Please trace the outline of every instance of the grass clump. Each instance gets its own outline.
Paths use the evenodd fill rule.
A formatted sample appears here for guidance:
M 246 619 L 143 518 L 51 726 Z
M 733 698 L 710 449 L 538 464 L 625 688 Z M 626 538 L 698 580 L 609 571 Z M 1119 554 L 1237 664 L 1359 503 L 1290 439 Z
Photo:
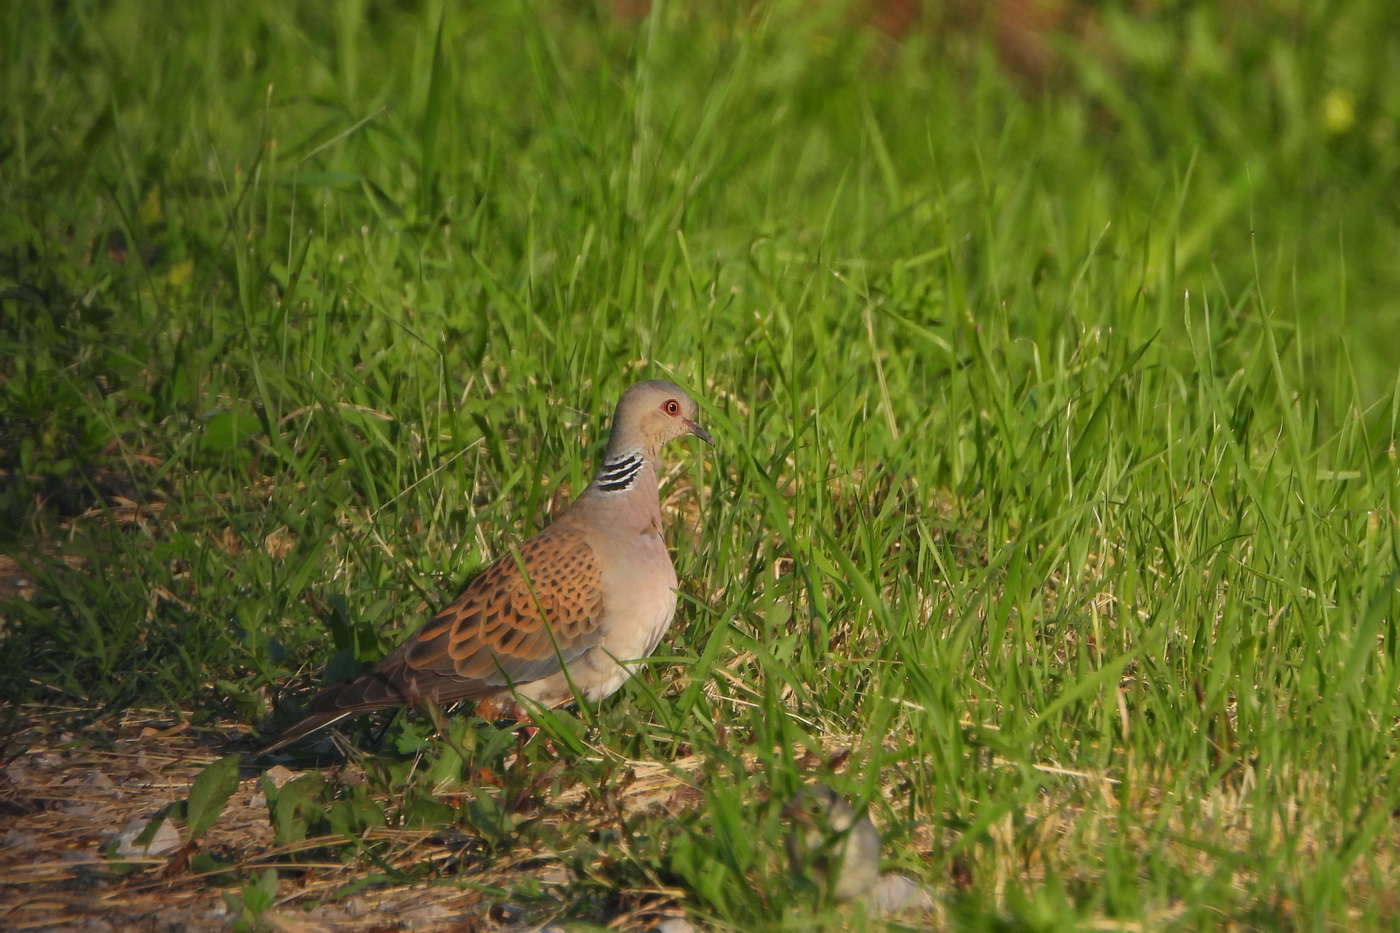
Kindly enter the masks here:
M 486 561 L 548 520 L 556 496 L 586 484 L 613 400 L 635 377 L 674 376 L 703 398 L 717 449 L 674 454 L 664 502 L 685 599 L 664 660 L 606 704 L 540 723 L 552 749 L 464 719 L 443 739 L 410 719 L 352 768 L 266 788 L 270 838 L 225 859 L 243 873 L 242 924 L 294 906 L 328 862 L 362 885 L 440 883 L 528 905 L 529 917 L 642 926 L 669 909 L 729 929 L 850 925 L 795 891 L 782 868 L 778 810 L 803 779 L 821 777 L 870 810 L 885 835 L 887 864 L 930 888 L 939 927 L 1388 930 L 1395 922 L 1397 503 L 1397 225 L 1390 194 L 1399 156 L 1391 13 L 1363 0 L 1283 13 L 1108 4 L 1062 35 L 1061 71 L 1035 91 L 1016 80 L 981 33 L 918 28 L 894 40 L 843 8 L 779 3 L 724 11 L 662 5 L 635 23 L 601 8 L 237 4 L 163 8 L 117 3 L 9 6 L 0 15 L 4 85 L 0 165 L 0 533 L 6 557 L 0 681 L 8 701 L 60 709 L 63 726 L 137 707 L 178 711 L 200 729 L 259 723 L 282 702 L 381 654 Z M 31 714 L 14 742 L 46 741 Z M 549 864 L 567 869 L 567 886 L 539 881 Z

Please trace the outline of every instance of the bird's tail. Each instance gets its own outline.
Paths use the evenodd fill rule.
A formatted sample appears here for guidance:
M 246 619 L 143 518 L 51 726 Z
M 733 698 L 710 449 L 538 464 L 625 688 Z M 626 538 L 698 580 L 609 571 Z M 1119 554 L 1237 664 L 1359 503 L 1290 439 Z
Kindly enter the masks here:
M 283 732 L 275 739 L 257 751 L 254 757 L 261 757 L 276 751 L 340 720 L 355 714 L 358 710 L 344 710 L 313 713 L 307 716 Z
M 374 710 L 417 703 L 421 699 L 413 688 L 407 691 L 401 687 L 397 667 L 382 664 L 353 680 L 328 687 L 313 699 L 310 705 L 310 713 L 257 752 L 257 756 L 269 754 L 318 730 L 329 726 L 347 717 Z

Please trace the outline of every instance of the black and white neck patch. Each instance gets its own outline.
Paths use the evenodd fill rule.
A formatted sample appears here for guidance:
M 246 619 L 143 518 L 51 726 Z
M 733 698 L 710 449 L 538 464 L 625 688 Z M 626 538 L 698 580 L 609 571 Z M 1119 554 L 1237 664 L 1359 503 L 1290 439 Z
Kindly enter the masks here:
M 632 452 L 604 462 L 594 480 L 594 485 L 600 490 L 606 492 L 624 492 L 632 488 L 645 463 L 644 457 L 638 452 Z

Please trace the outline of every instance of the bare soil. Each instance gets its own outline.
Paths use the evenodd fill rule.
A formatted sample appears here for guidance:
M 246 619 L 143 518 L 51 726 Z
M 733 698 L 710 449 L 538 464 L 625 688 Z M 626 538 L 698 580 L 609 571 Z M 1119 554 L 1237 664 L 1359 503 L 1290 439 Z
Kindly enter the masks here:
M 383 828 L 368 835 L 388 867 L 403 870 L 437 862 L 446 868 L 433 883 L 355 886 L 384 869 L 358 860 L 308 861 L 316 841 L 297 847 L 276 845 L 258 770 L 245 769 L 238 789 L 211 831 L 193 843 L 175 836 L 170 849 L 149 858 L 114 855 L 120 833 L 130 837 L 171 803 L 187 798 L 193 778 L 208 764 L 228 753 L 239 734 L 197 730 L 161 711 L 131 711 L 114 720 L 71 732 L 53 723 L 76 721 L 81 711 L 25 707 L 7 746 L 10 757 L 0 765 L 0 928 L 13 931 L 226 930 L 238 917 L 224 896 L 239 893 L 239 882 L 199 874 L 189 867 L 192 855 L 207 852 L 235 865 L 245 881 L 274 863 L 280 867 L 277 902 L 261 919 L 265 929 L 293 931 L 457 931 L 477 933 L 539 929 L 548 923 L 551 898 L 563 914 L 574 878 L 554 853 L 513 850 L 483 870 L 454 874 L 463 844 L 449 832 Z M 682 810 L 700 796 L 686 782 L 684 764 L 665 767 L 641 765 L 616 802 L 629 812 L 654 807 Z M 679 917 L 678 890 L 643 891 L 607 924 L 614 929 L 649 929 L 667 917 Z M 554 802 L 574 820 L 616 821 L 617 813 L 592 812 L 584 794 L 577 790 Z M 543 896 L 526 911 L 511 903 L 509 894 L 528 876 L 536 881 Z M 268 771 L 279 784 L 294 773 L 276 767 Z M 292 865 L 286 858 L 299 848 L 302 856 Z

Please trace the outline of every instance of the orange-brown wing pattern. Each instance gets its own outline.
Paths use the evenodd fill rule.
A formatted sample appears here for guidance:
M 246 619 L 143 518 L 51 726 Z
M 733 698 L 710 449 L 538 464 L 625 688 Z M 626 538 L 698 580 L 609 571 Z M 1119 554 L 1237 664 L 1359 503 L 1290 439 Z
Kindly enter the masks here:
M 598 629 L 603 613 L 599 565 L 592 549 L 581 535 L 566 528 L 553 526 L 520 546 L 518 563 L 514 555 L 504 555 L 473 581 L 464 592 L 403 646 L 403 662 L 409 670 L 453 676 L 477 683 L 481 689 L 527 683 L 559 671 L 561 659 L 568 663 L 601 640 Z
M 519 562 L 513 554 L 504 555 L 469 583 L 462 593 L 415 634 L 356 680 L 331 687 L 314 699 L 311 713 L 332 718 L 353 711 L 433 700 L 440 702 L 482 698 L 499 690 L 549 676 L 601 641 L 600 625 L 603 613 L 600 567 L 592 549 L 578 532 L 557 523 L 524 543 L 519 550 Z

